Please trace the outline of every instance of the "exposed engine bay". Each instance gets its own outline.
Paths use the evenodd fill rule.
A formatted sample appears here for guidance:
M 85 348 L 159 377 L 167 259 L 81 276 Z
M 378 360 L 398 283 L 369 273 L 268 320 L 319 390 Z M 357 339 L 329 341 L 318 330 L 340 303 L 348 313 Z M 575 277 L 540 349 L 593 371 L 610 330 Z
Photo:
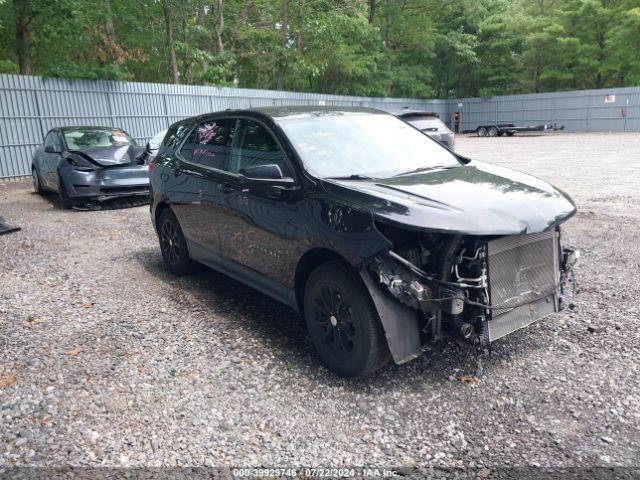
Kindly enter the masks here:
M 421 344 L 447 334 L 483 346 L 562 308 L 562 297 L 572 289 L 574 283 L 573 268 L 579 255 L 578 251 L 560 246 L 560 228 L 539 233 L 496 237 L 483 237 L 417 232 L 377 224 L 378 229 L 393 243 L 393 249 L 374 258 L 368 265 L 369 272 L 397 301 L 419 313 L 418 317 Z

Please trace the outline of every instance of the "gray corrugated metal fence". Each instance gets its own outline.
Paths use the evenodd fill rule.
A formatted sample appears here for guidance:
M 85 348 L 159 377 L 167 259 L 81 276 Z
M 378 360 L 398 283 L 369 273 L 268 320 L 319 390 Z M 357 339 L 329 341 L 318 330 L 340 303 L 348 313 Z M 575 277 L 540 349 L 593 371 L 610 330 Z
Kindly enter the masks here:
M 500 96 L 486 99 L 480 98 L 467 98 L 447 101 L 447 123 L 451 124 L 451 114 L 456 111 L 461 113 L 461 130 L 475 130 L 478 126 L 500 123 L 513 123 L 520 126 L 555 123 L 564 125 L 568 132 L 609 132 L 640 131 L 640 87 L 607 89 Z
M 640 131 L 640 87 L 541 94 L 504 96 L 487 99 L 474 98 L 455 100 L 430 100 L 391 98 L 377 98 L 199 86 L 95 81 L 71 81 L 30 76 L 0 75 L 0 178 L 29 175 L 32 151 L 42 142 L 45 133 L 54 126 L 77 125 L 109 125 L 123 128 L 138 140 L 144 140 L 178 120 L 189 116 L 231 108 L 286 105 L 366 106 L 389 110 L 399 110 L 405 107 L 438 112 L 449 125 L 453 112 L 461 111 L 461 130 L 472 129 L 483 123 L 514 123 L 521 125 L 558 122 L 565 125 L 568 131 Z
M 426 100 L 391 98 L 373 98 L 260 90 L 126 82 L 86 81 L 70 81 L 59 79 L 45 79 L 33 76 L 0 75 L 0 178 L 29 175 L 32 151 L 42 142 L 45 133 L 52 127 L 74 125 L 108 125 L 123 128 L 138 140 L 144 140 L 182 118 L 229 108 L 288 105 L 368 106 L 388 110 L 398 110 L 405 107 L 435 111 L 442 115 L 446 112 L 446 102 L 439 100 Z

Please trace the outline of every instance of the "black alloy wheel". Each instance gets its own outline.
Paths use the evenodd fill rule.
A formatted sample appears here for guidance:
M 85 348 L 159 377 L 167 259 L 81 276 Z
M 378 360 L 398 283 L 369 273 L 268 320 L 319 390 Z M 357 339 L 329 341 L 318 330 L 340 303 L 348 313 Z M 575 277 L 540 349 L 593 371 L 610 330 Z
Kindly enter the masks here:
M 389 353 L 378 315 L 368 292 L 362 281 L 350 266 L 341 262 L 334 261 L 322 265 L 312 272 L 306 284 L 304 302 L 305 321 L 312 341 L 317 352 L 327 367 L 339 375 L 346 377 L 364 376 L 380 368 L 388 361 Z
M 358 333 L 356 326 L 353 320 L 353 309 L 341 292 L 335 285 L 329 284 L 324 284 L 320 286 L 319 294 L 314 299 L 314 320 L 322 330 L 322 340 L 325 345 L 336 353 L 349 352 L 354 349 Z
M 162 226 L 161 238 L 162 250 L 169 262 L 169 263 L 174 264 L 178 262 L 180 258 L 180 247 L 177 236 L 177 230 L 171 222 L 164 222 Z
M 164 262 L 168 270 L 172 273 L 180 276 L 190 273 L 194 270 L 195 264 L 190 258 L 185 238 L 180 227 L 178 220 L 170 209 L 167 208 L 161 212 L 158 224 L 158 233 L 161 252 Z

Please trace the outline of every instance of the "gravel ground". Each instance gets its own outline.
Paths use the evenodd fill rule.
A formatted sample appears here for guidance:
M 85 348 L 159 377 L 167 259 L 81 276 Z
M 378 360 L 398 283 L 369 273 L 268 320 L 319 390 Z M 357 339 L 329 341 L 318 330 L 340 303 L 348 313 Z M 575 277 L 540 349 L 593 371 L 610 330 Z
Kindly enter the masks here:
M 465 155 L 521 169 L 550 181 L 572 195 L 580 211 L 565 227 L 565 240 L 583 251 L 577 273 L 581 288 L 574 307 L 496 342 L 489 353 L 445 341 L 435 344 L 423 357 L 403 366 L 390 365 L 367 379 L 352 381 L 337 378 L 322 367 L 297 317 L 286 307 L 230 279 L 209 270 L 180 280 L 165 272 L 146 207 L 90 212 L 61 210 L 54 198 L 37 196 L 25 182 L 0 185 L 0 214 L 23 231 L 0 237 L 0 466 L 164 466 L 185 465 L 288 466 L 372 465 L 492 468 L 515 466 L 569 467 L 600 466 L 640 466 L 640 332 L 639 241 L 640 203 L 639 134 L 561 134 L 550 136 L 499 138 L 458 138 L 457 149 Z M 474 381 L 463 384 L 456 372 L 468 372 Z

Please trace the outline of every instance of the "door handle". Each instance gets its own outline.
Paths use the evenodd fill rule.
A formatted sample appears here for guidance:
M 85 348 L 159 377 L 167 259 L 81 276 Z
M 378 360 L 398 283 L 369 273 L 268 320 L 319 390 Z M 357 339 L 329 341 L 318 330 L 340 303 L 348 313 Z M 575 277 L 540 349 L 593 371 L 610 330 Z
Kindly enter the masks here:
M 267 188 L 266 192 L 266 196 L 271 199 L 277 199 L 281 198 L 283 194 L 287 189 L 281 186 L 271 186 Z
M 235 191 L 235 189 L 232 185 L 228 183 L 224 183 L 221 187 L 221 191 L 224 193 L 230 193 L 234 191 Z

